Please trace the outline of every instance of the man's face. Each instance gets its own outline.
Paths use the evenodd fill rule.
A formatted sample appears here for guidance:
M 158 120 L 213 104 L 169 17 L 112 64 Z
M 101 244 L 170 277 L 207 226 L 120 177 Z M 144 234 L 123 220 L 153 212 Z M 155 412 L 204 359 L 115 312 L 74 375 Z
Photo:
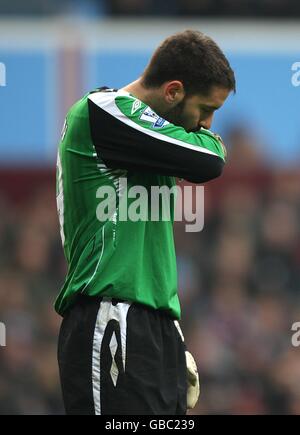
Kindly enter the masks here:
M 230 93 L 227 89 L 218 87 L 213 87 L 209 95 L 205 96 L 201 95 L 185 96 L 183 100 L 163 115 L 165 119 L 174 124 L 183 127 L 186 131 L 191 132 L 197 131 L 202 127 L 208 129 L 210 129 L 213 119 L 214 111 L 219 109 L 223 104 Z

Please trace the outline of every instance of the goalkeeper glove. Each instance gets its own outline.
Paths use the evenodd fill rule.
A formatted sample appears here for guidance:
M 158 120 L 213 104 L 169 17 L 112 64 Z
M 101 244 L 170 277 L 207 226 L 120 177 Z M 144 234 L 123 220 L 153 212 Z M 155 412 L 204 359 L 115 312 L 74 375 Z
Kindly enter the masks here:
M 188 383 L 187 390 L 187 408 L 192 410 L 195 406 L 199 398 L 200 392 L 199 376 L 198 374 L 197 367 L 195 361 L 193 357 L 189 351 L 185 351 L 186 358 L 187 374 L 187 379 Z
M 199 377 L 195 360 L 189 351 L 185 350 L 186 361 L 187 373 L 187 408 L 192 409 L 194 408 L 199 398 L 200 392 L 200 388 Z M 184 344 L 184 337 L 180 327 L 178 321 L 174 321 L 175 325 L 182 339 Z

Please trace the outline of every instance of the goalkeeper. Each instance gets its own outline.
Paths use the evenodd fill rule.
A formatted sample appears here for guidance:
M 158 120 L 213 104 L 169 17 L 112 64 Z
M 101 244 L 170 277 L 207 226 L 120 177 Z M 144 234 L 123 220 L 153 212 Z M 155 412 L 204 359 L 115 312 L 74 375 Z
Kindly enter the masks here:
M 57 171 L 57 202 L 62 242 L 68 265 L 67 277 L 56 302 L 56 311 L 63 316 L 58 345 L 58 358 L 64 403 L 67 414 L 182 415 L 198 401 L 199 383 L 195 360 L 186 350 L 177 321 L 180 317 L 173 229 L 174 204 L 170 204 L 170 220 L 121 220 L 120 211 L 126 200 L 128 209 L 134 200 L 127 198 L 121 179 L 125 180 L 128 187 L 140 186 L 151 195 L 151 187 L 176 186 L 176 176 L 197 183 L 203 183 L 220 176 L 225 158 L 225 149 L 220 138 L 209 131 L 214 112 L 222 106 L 231 91 L 236 91 L 234 74 L 225 56 L 213 40 L 200 32 L 188 30 L 169 37 L 158 46 L 141 78 L 119 90 L 100 87 L 86 95 L 71 108 L 67 116 L 58 152 Z M 115 192 L 116 202 L 113 208 L 102 192 L 109 187 Z M 104 215 L 108 208 L 111 212 L 109 216 Z

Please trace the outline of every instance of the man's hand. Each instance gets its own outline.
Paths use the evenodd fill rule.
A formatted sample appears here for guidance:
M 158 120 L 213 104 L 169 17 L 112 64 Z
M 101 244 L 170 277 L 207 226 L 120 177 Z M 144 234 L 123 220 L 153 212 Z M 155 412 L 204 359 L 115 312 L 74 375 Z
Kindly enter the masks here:
M 195 361 L 193 357 L 189 351 L 185 351 L 186 358 L 187 372 L 187 379 L 188 383 L 187 390 L 187 408 L 192 410 L 195 406 L 199 398 L 200 392 L 199 376 L 198 374 L 197 367 Z

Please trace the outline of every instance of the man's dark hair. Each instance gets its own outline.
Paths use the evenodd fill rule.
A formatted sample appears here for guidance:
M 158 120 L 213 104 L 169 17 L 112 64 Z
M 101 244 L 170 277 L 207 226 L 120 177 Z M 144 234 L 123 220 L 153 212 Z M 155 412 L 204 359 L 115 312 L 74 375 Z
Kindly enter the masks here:
M 183 32 L 173 35 L 164 40 L 154 53 L 143 75 L 142 80 L 143 85 L 147 88 L 158 87 L 167 81 L 178 80 L 182 82 L 187 95 L 191 95 L 196 94 L 205 95 L 209 94 L 213 86 L 218 86 L 235 92 L 236 88 L 234 73 L 227 59 L 222 51 L 212 39 L 204 34 L 197 31 L 187 30 Z

